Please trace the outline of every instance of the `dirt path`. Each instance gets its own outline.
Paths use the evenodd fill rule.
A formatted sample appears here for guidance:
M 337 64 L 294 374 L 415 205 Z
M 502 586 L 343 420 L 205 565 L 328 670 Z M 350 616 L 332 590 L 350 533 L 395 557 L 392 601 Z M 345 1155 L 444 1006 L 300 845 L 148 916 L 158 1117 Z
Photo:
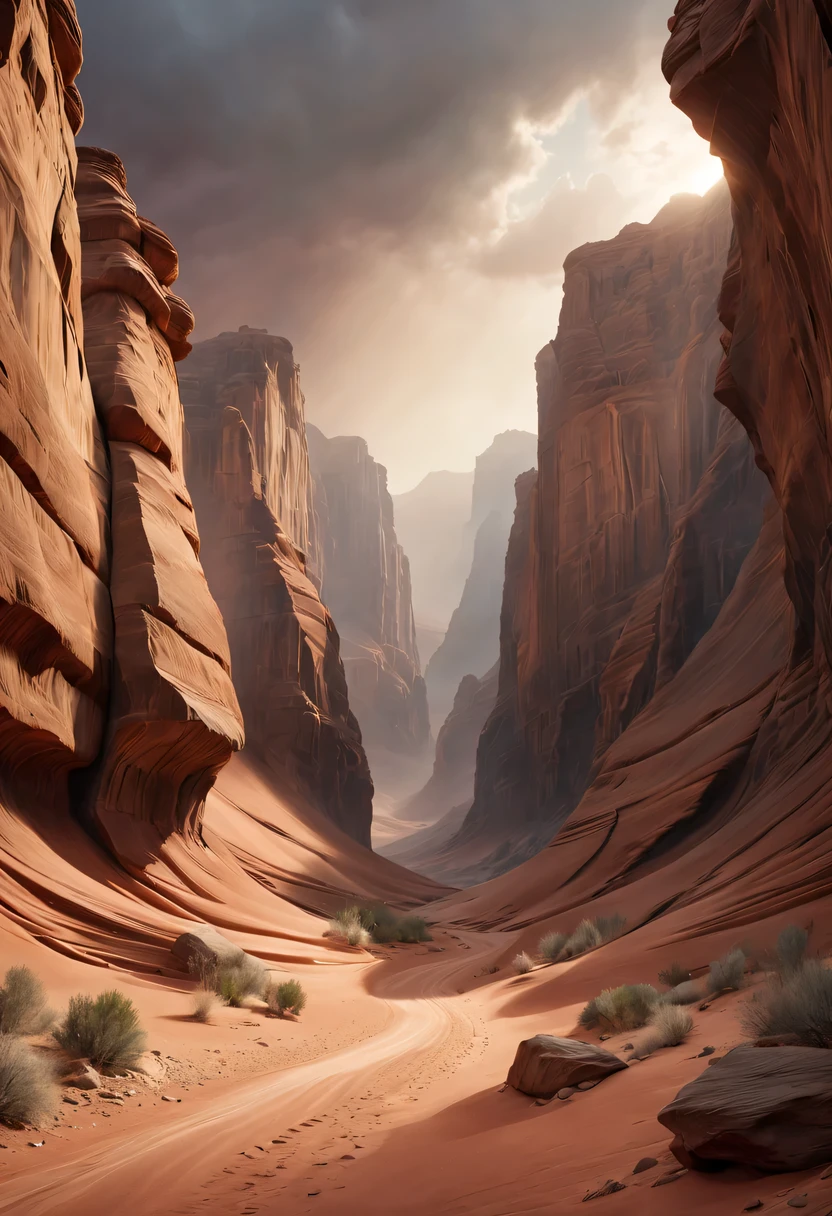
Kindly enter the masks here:
M 344 1111 L 351 1104 L 360 1108 L 372 1092 L 389 1093 L 417 1081 L 429 1056 L 434 1070 L 442 1068 L 445 1055 L 458 1059 L 475 1035 L 473 1025 L 453 996 L 455 978 L 489 947 L 477 940 L 464 958 L 439 959 L 378 978 L 376 993 L 390 1011 L 387 1029 L 359 1044 L 314 1061 L 194 1098 L 181 1106 L 154 1113 L 152 1126 L 110 1134 L 92 1151 L 75 1152 L 50 1169 L 24 1171 L 3 1181 L 0 1212 L 41 1216 L 56 1212 L 69 1216 L 127 1209 L 134 1216 L 196 1212 L 217 1207 L 224 1212 L 255 1213 L 260 1192 L 283 1193 L 297 1173 L 292 1158 L 303 1159 L 323 1136 L 338 1136 L 346 1146 L 350 1132 L 334 1132 L 347 1119 L 354 1133 L 367 1122 Z M 298 1148 L 306 1134 L 306 1153 Z

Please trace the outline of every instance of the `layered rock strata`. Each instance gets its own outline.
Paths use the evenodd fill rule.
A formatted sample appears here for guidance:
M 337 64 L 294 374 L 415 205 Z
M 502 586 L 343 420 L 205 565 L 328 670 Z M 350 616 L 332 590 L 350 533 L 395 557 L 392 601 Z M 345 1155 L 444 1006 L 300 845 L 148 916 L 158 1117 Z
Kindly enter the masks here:
M 181 384 L 188 429 L 188 476 L 204 537 L 202 560 L 228 629 L 235 684 L 244 715 L 249 748 L 287 785 L 319 806 L 346 833 L 369 847 L 373 788 L 359 728 L 350 706 L 336 627 L 308 570 L 307 551 L 314 543 L 303 399 L 291 345 L 285 339 L 245 327 L 197 345 L 183 370 Z
M 393 503 L 387 487 L 387 471 L 373 459 L 363 438 L 344 436 L 328 438 L 311 425 L 307 429 L 314 485 L 313 495 L 318 544 L 316 556 L 322 596 L 338 622 L 351 703 L 368 746 L 411 755 L 425 750 L 430 738 L 426 691 L 420 668 L 409 562 L 396 536 Z

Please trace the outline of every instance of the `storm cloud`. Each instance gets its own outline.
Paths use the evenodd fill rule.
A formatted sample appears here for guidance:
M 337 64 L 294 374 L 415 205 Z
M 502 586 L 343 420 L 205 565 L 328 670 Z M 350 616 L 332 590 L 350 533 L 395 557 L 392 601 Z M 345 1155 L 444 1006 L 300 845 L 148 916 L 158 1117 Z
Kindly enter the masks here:
M 594 113 L 612 115 L 646 63 L 660 55 L 670 0 L 143 0 L 139 3 L 76 0 L 85 38 L 85 65 L 79 82 L 88 114 L 81 141 L 107 146 L 122 155 L 139 209 L 165 227 L 181 250 L 182 290 L 196 309 L 199 337 L 244 323 L 266 325 L 290 337 L 319 396 L 318 414 L 331 412 L 345 429 L 370 429 L 378 411 L 405 403 L 375 342 L 379 314 L 424 306 L 433 282 L 465 273 L 509 274 L 517 257 L 526 276 L 534 271 L 534 238 L 539 239 L 542 276 L 568 251 L 561 240 L 544 245 L 565 206 L 570 238 L 582 239 L 578 199 L 536 200 L 542 219 L 517 234 L 502 254 L 493 246 L 506 222 L 506 200 L 513 185 L 533 178 L 543 155 L 537 132 L 550 128 L 577 93 L 587 97 Z M 385 363 L 378 401 L 368 401 L 372 382 L 361 374 L 369 359 Z M 602 201 L 605 224 L 615 209 L 612 182 Z M 550 336 L 555 318 L 541 317 L 540 344 Z M 333 343 L 342 364 L 332 368 Z

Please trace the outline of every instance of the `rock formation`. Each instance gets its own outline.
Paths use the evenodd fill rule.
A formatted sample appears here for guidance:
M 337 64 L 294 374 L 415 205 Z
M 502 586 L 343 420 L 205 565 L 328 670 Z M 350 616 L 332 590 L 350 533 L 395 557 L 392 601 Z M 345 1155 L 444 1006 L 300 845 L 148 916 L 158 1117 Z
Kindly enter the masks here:
M 559 333 L 538 359 L 540 444 L 538 480 L 524 487 L 524 510 L 518 511 L 505 589 L 498 702 L 481 738 L 474 806 L 441 872 L 465 874 L 468 880 L 508 867 L 542 847 L 577 804 L 610 748 L 656 691 L 670 681 L 715 620 L 759 531 L 766 489 L 741 428 L 721 409 L 712 392 L 721 353 L 716 301 L 729 247 L 730 219 L 724 185 L 705 198 L 677 197 L 648 225 L 630 224 L 616 239 L 587 246 L 568 257 Z
M 373 788 L 359 729 L 350 707 L 336 628 L 307 569 L 307 554 L 315 542 L 303 399 L 291 345 L 285 339 L 246 327 L 197 345 L 182 372 L 181 387 L 188 430 L 188 477 L 204 537 L 202 560 L 228 629 L 235 684 L 245 719 L 249 747 L 283 781 L 321 807 L 350 836 L 369 847 Z
M 550 1098 L 563 1088 L 576 1086 L 588 1082 L 598 1082 L 615 1073 L 627 1069 L 627 1064 L 617 1056 L 601 1047 L 574 1039 L 539 1034 L 520 1043 L 507 1078 L 508 1085 L 527 1095 L 542 1098 Z
M 351 702 L 369 749 L 378 748 L 397 753 L 413 754 L 425 751 L 430 735 L 425 685 L 421 674 L 413 609 L 409 562 L 396 537 L 393 503 L 387 487 L 387 471 L 370 456 L 365 440 L 355 437 L 326 438 L 316 427 L 307 427 L 313 482 L 313 498 L 318 540 L 316 568 L 324 599 L 338 623 Z
M 177 273 L 176 253 L 163 233 L 136 215 L 118 158 L 88 149 L 75 153 L 73 137 L 83 113 L 73 81 L 81 63 L 81 39 L 72 4 L 51 2 L 42 8 L 23 0 L 3 18 L 0 83 L 5 120 L 0 150 L 6 187 L 0 194 L 8 260 L 2 287 L 2 406 L 0 464 L 3 531 L 2 766 L 22 804 L 34 794 L 47 806 L 67 805 L 67 773 L 87 769 L 74 787 L 79 809 L 124 863 L 141 867 L 153 842 L 196 827 L 207 790 L 219 769 L 242 742 L 242 726 L 229 676 L 226 633 L 199 566 L 197 531 L 182 472 L 182 418 L 173 359 L 185 353 L 193 317 L 169 288 Z M 80 347 L 86 323 L 88 375 Z
M 467 549 L 467 534 L 471 513 L 474 472 L 430 472 L 413 490 L 393 496 L 397 536 L 410 561 L 414 610 L 420 659 L 426 665 L 441 642 L 462 593 L 470 559 Z
M 469 571 L 459 603 L 451 618 L 445 637 L 428 664 L 426 675 L 432 720 L 437 724 L 443 722 L 450 711 L 461 680 L 468 674 L 482 678 L 499 658 L 499 624 L 506 551 L 514 507 L 514 483 L 519 474 L 535 467 L 537 439 L 528 432 L 508 431 L 497 436 L 488 449 L 477 458 L 472 494 L 471 515 L 467 526 L 462 558 Z

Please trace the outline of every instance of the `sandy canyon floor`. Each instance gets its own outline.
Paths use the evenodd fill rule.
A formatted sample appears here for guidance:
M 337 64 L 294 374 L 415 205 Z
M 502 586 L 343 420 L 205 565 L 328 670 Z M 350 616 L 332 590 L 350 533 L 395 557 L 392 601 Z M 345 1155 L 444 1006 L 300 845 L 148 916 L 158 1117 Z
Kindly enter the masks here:
M 726 997 L 695 1013 L 695 1031 L 682 1047 L 661 1051 L 568 1101 L 540 1105 L 502 1085 L 519 1040 L 539 1032 L 572 1034 L 586 994 L 638 969 L 626 938 L 582 959 L 515 977 L 509 965 L 510 935 L 437 931 L 430 946 L 377 948 L 374 958 L 349 966 L 317 965 L 295 968 L 309 993 L 309 1006 L 299 1021 L 266 1018 L 258 1001 L 241 1010 L 220 1008 L 207 1026 L 191 1020 L 190 984 L 119 977 L 27 945 L 25 961 L 38 968 L 58 1000 L 83 986 L 92 992 L 117 983 L 141 1008 L 157 1067 L 155 1076 L 111 1078 L 110 1098 L 67 1088 L 53 1124 L 36 1132 L 4 1130 L 0 1136 L 0 1213 L 76 1216 L 118 1212 L 172 1216 L 204 1212 L 244 1216 L 273 1213 L 428 1213 L 510 1216 L 575 1211 L 589 1192 L 613 1178 L 627 1189 L 595 1201 L 601 1211 L 625 1214 L 739 1212 L 759 1199 L 765 1212 L 787 1212 L 798 1205 L 810 1216 L 832 1212 L 832 1180 L 821 1170 L 771 1177 L 733 1170 L 717 1175 L 683 1174 L 656 1186 L 677 1167 L 655 1113 L 709 1063 L 698 1055 L 708 1045 L 718 1055 L 742 1038 L 736 1014 L 747 993 Z M 632 1168 L 644 1156 L 657 1159 L 654 1168 L 635 1176 Z M 4 939 L 3 957 L 22 952 L 22 941 Z M 617 1035 L 605 1045 L 620 1053 L 633 1036 Z

